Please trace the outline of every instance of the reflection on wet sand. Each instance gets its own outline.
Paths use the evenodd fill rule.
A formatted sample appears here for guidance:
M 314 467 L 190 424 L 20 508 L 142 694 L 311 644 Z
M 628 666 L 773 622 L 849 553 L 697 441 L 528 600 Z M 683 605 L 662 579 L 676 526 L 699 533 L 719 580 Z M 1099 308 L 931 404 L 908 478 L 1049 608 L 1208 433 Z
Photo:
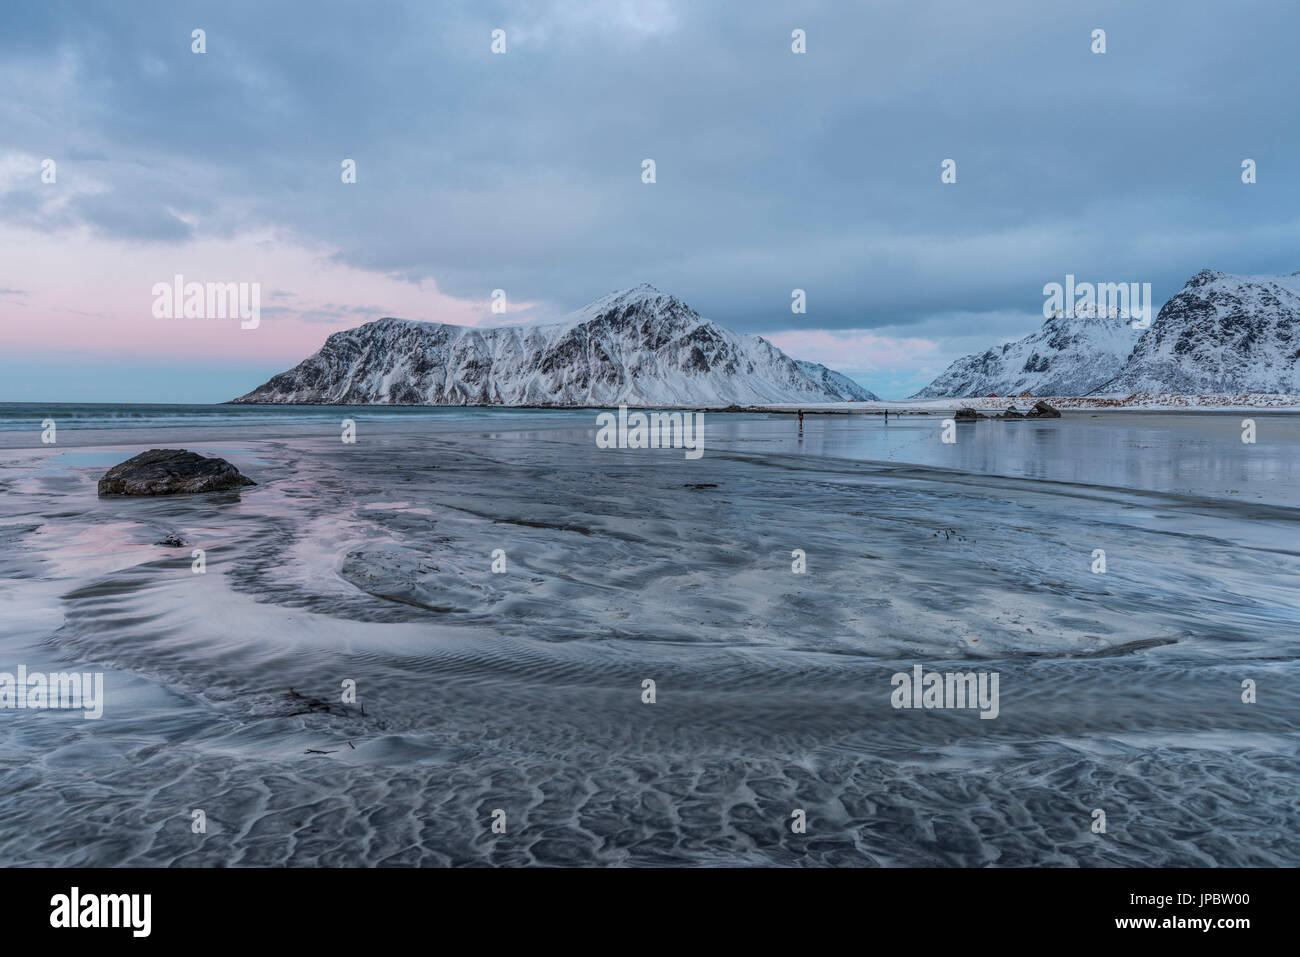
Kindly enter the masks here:
M 1298 621 L 1294 428 L 1272 446 L 1224 454 L 1233 424 L 1156 416 L 994 425 L 963 447 L 941 448 L 931 422 L 806 419 L 802 445 L 788 417 L 706 416 L 707 454 L 689 462 L 677 451 L 596 449 L 592 413 L 548 417 L 359 424 L 357 445 L 343 446 L 332 428 L 254 426 L 186 444 L 228 458 L 260 484 L 239 493 L 145 500 L 96 500 L 101 464 L 18 447 L 0 453 L 0 646 L 8 663 L 104 670 L 106 706 L 99 722 L 56 713 L 0 713 L 3 860 L 16 864 L 387 864 L 544 863 L 867 864 L 1297 864 L 1297 671 L 1289 637 Z M 900 711 L 890 705 L 891 675 L 915 667 L 997 671 L 1002 699 L 995 721 L 969 711 Z M 159 442 L 119 433 L 79 453 L 121 455 Z M 204 574 L 194 574 L 190 550 L 157 544 L 171 534 L 206 553 Z M 1268 690 L 1254 706 L 1239 697 L 1245 678 Z M 491 809 L 508 809 L 507 834 L 490 832 Z M 807 810 L 808 834 L 789 831 L 791 809 Z M 208 834 L 190 832 L 191 809 L 206 811 Z M 1099 806 L 1110 823 L 1104 837 L 1089 830 Z M 641 701 L 646 678 L 658 689 L 654 705 Z M 1095 549 L 1106 551 L 1106 573 L 1093 573 Z M 806 554 L 806 571 L 792 572 L 792 550 Z

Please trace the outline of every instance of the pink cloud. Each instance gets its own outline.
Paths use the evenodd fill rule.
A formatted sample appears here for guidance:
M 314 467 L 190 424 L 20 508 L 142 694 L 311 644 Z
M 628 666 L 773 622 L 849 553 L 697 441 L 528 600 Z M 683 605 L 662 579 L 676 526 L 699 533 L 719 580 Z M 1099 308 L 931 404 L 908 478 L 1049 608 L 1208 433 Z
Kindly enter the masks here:
M 532 303 L 509 300 L 506 315 L 491 314 L 489 301 L 474 302 L 442 294 L 433 282 L 416 283 L 343 265 L 331 259 L 332 250 L 310 248 L 268 233 L 219 240 L 206 239 L 180 245 L 132 244 L 102 240 L 85 231 L 53 235 L 0 226 L 0 258 L 6 269 L 0 285 L 23 293 L 0 297 L 0 346 L 10 352 L 99 354 L 182 359 L 262 359 L 293 363 L 315 351 L 329 334 L 386 315 L 467 325 L 498 325 L 528 311 Z M 188 282 L 260 283 L 262 319 L 257 329 L 242 329 L 237 319 L 161 319 L 153 317 L 154 285 L 171 282 L 178 273 Z

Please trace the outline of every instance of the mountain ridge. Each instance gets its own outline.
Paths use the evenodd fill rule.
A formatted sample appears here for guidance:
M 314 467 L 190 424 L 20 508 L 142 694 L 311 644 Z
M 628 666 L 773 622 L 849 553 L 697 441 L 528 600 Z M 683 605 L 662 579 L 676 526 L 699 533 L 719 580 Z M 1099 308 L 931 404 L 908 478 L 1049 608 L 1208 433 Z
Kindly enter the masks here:
M 604 295 L 560 320 L 530 324 L 476 327 L 386 317 L 331 335 L 316 353 L 232 402 L 237 403 L 543 407 L 666 406 L 698 407 L 781 402 L 873 401 L 877 397 L 845 376 L 818 364 L 793 359 L 761 337 L 740 335 L 704 318 L 682 301 L 645 283 Z
M 1002 396 L 1029 392 L 1036 395 L 1084 395 L 1117 374 L 1140 335 L 1128 318 L 1102 317 L 1053 317 L 1046 320 L 1039 330 L 1017 340 L 957 359 L 939 376 L 910 398 L 930 398 L 984 396 L 992 392 Z
M 1100 317 L 1052 317 L 1030 336 L 954 360 L 944 372 L 911 398 L 943 398 L 1017 394 L 1027 391 L 1034 395 L 1087 396 L 1137 393 L 1198 394 L 1300 394 L 1300 271 L 1283 276 L 1233 274 L 1203 268 L 1163 305 L 1147 330 L 1132 330 L 1127 319 Z
M 1284 276 L 1230 274 L 1218 270 L 1202 269 L 1165 303 L 1117 375 L 1096 387 L 1094 393 L 1164 392 L 1177 394 L 1242 393 L 1300 394 L 1300 271 Z

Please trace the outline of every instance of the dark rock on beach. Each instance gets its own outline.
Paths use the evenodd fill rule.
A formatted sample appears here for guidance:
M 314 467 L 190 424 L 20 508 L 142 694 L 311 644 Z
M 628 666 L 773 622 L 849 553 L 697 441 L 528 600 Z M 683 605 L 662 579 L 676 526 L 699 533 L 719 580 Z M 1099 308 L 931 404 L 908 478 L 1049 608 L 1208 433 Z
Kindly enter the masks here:
M 1034 406 L 1026 415 L 1027 418 L 1057 418 L 1061 417 L 1061 412 L 1047 403 L 1047 402 L 1039 400 Z
M 140 495 L 145 496 L 223 491 L 256 484 L 224 459 L 206 457 L 186 450 L 166 449 L 151 449 L 113 467 L 98 481 L 98 495 Z
M 981 418 L 973 408 L 963 407 L 955 412 L 953 417 L 956 422 L 972 422 Z

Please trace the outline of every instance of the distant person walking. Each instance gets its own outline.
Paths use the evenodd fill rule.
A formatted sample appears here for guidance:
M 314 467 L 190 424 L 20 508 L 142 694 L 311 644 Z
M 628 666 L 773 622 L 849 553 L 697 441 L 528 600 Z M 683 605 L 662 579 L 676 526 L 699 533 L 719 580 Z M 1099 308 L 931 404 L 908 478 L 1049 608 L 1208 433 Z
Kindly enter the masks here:
M 803 427 L 803 422 L 804 414 L 801 408 L 797 413 L 799 434 L 802 435 Z

